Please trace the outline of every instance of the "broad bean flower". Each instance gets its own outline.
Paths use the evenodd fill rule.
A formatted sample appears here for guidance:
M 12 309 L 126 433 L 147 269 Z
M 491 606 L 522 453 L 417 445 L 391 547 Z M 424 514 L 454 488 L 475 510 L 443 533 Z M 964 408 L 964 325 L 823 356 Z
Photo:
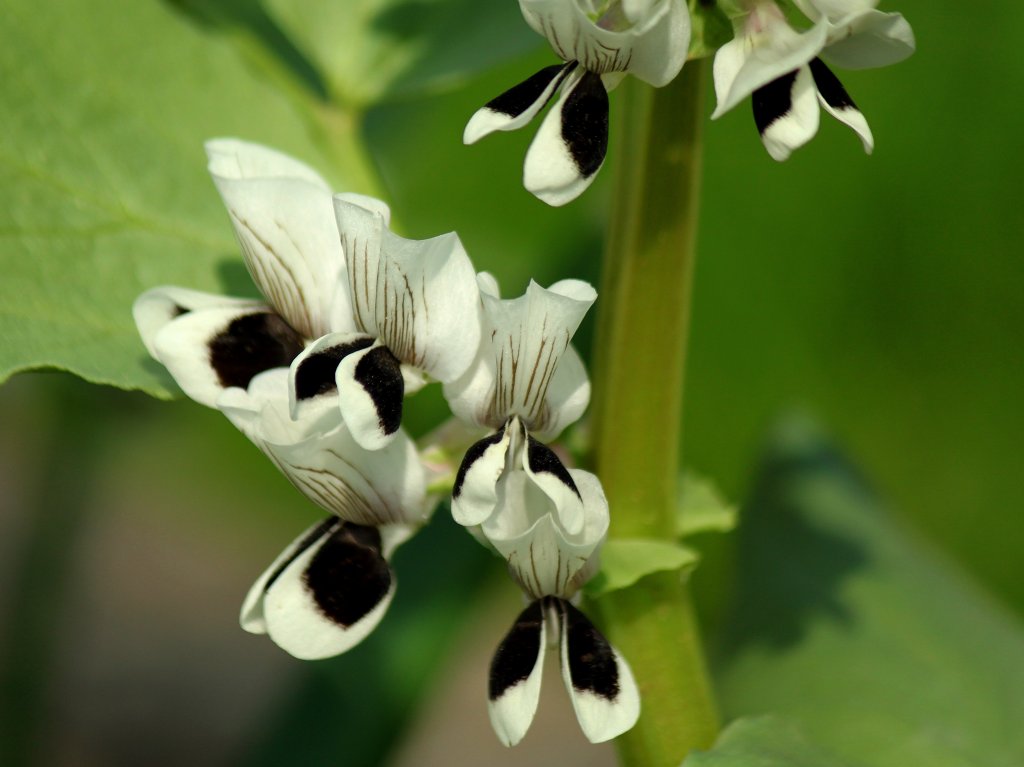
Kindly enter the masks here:
M 394 592 L 394 579 L 388 560 L 395 547 L 427 520 L 424 472 L 411 439 L 396 425 L 386 445 L 366 450 L 338 408 L 295 408 L 295 366 L 320 335 L 357 330 L 330 187 L 310 167 L 270 149 L 232 139 L 208 142 L 209 168 L 227 209 L 250 273 L 266 300 L 231 298 L 168 285 L 145 292 L 132 307 L 142 339 L 151 355 L 165 366 L 186 394 L 204 405 L 218 408 L 251 439 L 305 496 L 332 516 L 289 546 L 258 581 L 244 603 L 241 619 L 244 629 L 266 634 L 296 657 L 315 658 L 343 652 L 365 637 L 381 619 Z M 381 211 L 384 204 L 358 195 L 339 195 L 343 201 Z M 333 375 L 317 384 L 321 396 L 335 384 Z
M 537 32 L 546 37 L 564 63 L 545 68 L 488 103 L 472 116 L 464 131 L 464 143 L 471 144 L 493 132 L 515 130 L 528 124 L 557 93 L 556 103 L 548 113 L 528 151 L 525 162 L 523 180 L 525 188 L 551 206 L 564 205 L 579 196 L 593 181 L 605 158 L 608 142 L 608 93 L 627 73 L 659 88 L 676 77 L 686 59 L 690 35 L 690 20 L 685 0 L 519 0 L 524 19 Z
M 597 477 L 583 470 L 566 468 L 556 453 L 532 434 L 550 440 L 583 413 L 589 398 L 589 381 L 569 341 L 596 295 L 591 286 L 577 280 L 565 280 L 545 289 L 532 282 L 522 298 L 500 300 L 495 282 L 487 274 L 480 277 L 485 333 L 474 365 L 463 378 L 445 387 L 445 394 L 454 412 L 463 419 L 496 431 L 469 448 L 455 480 L 452 498 L 452 516 L 505 559 L 511 574 L 531 601 L 496 650 L 489 676 L 489 715 L 500 740 L 510 746 L 520 742 L 532 721 L 538 703 L 544 656 L 549 642 L 559 648 L 563 678 L 584 734 L 593 742 L 608 740 L 631 728 L 639 714 L 639 696 L 628 665 L 569 599 L 596 569 L 596 555 L 608 528 L 608 505 Z
M 782 162 L 817 133 L 821 108 L 856 132 L 868 154 L 873 150 L 874 140 L 866 119 L 825 61 L 850 69 L 885 66 L 900 61 L 913 53 L 915 42 L 910 26 L 900 14 L 880 12 L 874 8 L 878 0 L 794 0 L 813 25 L 804 31 L 794 30 L 774 0 L 741 0 L 731 3 L 736 38 L 719 49 L 714 60 L 714 80 L 718 104 L 712 118 L 717 118 L 751 94 L 755 123 L 770 157 Z

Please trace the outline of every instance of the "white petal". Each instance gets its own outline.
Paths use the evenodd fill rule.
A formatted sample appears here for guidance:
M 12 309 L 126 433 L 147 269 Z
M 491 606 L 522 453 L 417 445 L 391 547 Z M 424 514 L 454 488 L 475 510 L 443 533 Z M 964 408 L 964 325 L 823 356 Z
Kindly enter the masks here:
M 157 333 L 169 322 L 189 312 L 199 309 L 211 308 L 268 309 L 263 302 L 251 299 L 236 298 L 202 292 L 174 286 L 160 286 L 146 291 L 137 298 L 132 307 L 133 317 L 143 342 L 152 357 L 157 358 L 153 341 Z
M 300 420 L 291 420 L 288 405 L 288 371 L 278 370 L 258 376 L 247 391 L 236 389 L 226 391 L 216 404 L 233 423 L 267 454 L 293 484 L 312 502 L 345 520 L 365 525 L 422 525 L 427 519 L 425 475 L 413 442 L 404 431 L 399 430 L 387 447 L 373 452 L 361 448 L 343 423 L 338 409 L 302 411 Z
M 829 24 L 823 20 L 806 32 L 798 33 L 791 28 L 774 4 L 756 6 L 747 19 L 747 27 L 738 29 L 736 38 L 720 48 L 715 57 L 714 76 L 717 104 L 712 120 L 720 116 L 756 90 L 805 65 L 821 51 L 825 44 Z
M 513 429 L 503 427 L 496 433 L 477 442 L 469 448 L 459 468 L 452 491 L 451 506 L 452 516 L 457 523 L 464 526 L 472 526 L 481 524 L 490 517 L 496 507 L 498 495 L 497 484 L 506 467 L 506 458 L 517 424 L 513 424 Z
M 578 352 L 570 344 L 559 361 L 547 390 L 548 419 L 544 425 L 545 429 L 535 431 L 537 438 L 543 442 L 553 442 L 561 433 L 565 427 L 577 421 L 585 411 L 589 403 L 591 387 L 586 368 Z
M 495 402 L 492 410 L 505 416 L 518 415 L 524 419 L 528 428 L 543 432 L 550 431 L 551 407 L 547 395 L 550 382 L 571 339 L 587 311 L 596 299 L 596 293 L 589 284 L 576 280 L 566 280 L 546 289 L 531 281 L 525 295 L 516 299 L 502 301 L 485 296 L 484 301 L 495 357 Z
M 853 14 L 859 13 L 877 6 L 879 0 L 794 0 L 794 4 L 812 21 L 816 21 L 824 17 L 834 22 Z
M 786 160 L 794 150 L 808 142 L 817 132 L 820 116 L 816 90 L 810 67 L 801 67 L 794 75 L 785 76 L 755 92 L 753 99 L 754 114 L 763 143 L 771 157 L 780 162 Z
M 387 347 L 378 344 L 349 354 L 338 365 L 336 373 L 336 383 L 342 417 L 357 443 L 366 450 L 375 451 L 389 445 L 400 430 L 404 392 L 404 380 L 400 363 Z
M 603 540 L 608 528 L 608 505 L 596 476 L 581 470 L 573 469 L 568 472 L 583 498 L 584 524 L 578 534 L 570 534 L 561 526 L 559 512 L 550 499 L 522 470 L 506 473 L 499 484 L 498 506 L 495 513 L 481 526 L 481 533 L 506 560 L 511 574 L 525 591 L 534 597 L 550 595 L 569 597 L 582 585 L 581 573 Z
M 469 145 L 496 131 L 508 131 L 515 130 L 527 124 L 543 109 L 574 64 L 560 64 L 544 68 L 526 80 L 497 97 L 475 112 L 465 127 L 463 139 L 465 144 Z
M 292 362 L 289 372 L 289 409 L 293 419 L 299 418 L 300 407 L 306 409 L 313 407 L 329 407 L 338 408 L 337 369 L 342 359 L 350 354 L 373 346 L 374 338 L 362 333 L 331 333 L 312 341 Z
M 822 55 L 831 63 L 842 68 L 859 69 L 885 66 L 899 62 L 910 56 L 915 51 L 915 38 L 911 27 L 901 14 L 870 10 L 846 20 L 830 31 L 829 42 Z
M 874 142 L 872 133 L 865 118 L 834 74 L 819 60 L 813 60 L 811 64 L 811 71 L 814 77 L 819 102 L 832 116 L 855 131 L 861 139 L 865 152 L 869 154 L 873 151 Z
M 274 149 L 258 144 L 233 138 L 220 138 L 207 141 L 205 147 L 208 157 L 208 169 L 212 175 L 233 179 L 270 178 L 292 178 L 307 181 L 329 192 L 330 186 L 317 172 L 304 163 Z
M 522 455 L 522 467 L 528 476 L 544 493 L 551 501 L 557 511 L 557 521 L 568 536 L 577 535 L 582 531 L 585 520 L 582 495 L 576 486 L 568 470 L 551 448 L 528 436 L 526 445 Z
M 575 199 L 591 184 L 604 161 L 608 142 L 608 101 L 607 92 L 600 76 L 590 72 L 574 72 L 568 77 L 558 100 L 545 117 L 526 155 L 523 182 L 526 189 L 551 206 L 561 206 Z
M 240 613 L 240 626 L 247 632 L 257 634 L 265 634 L 267 630 L 263 612 L 263 601 L 268 581 L 298 554 L 313 544 L 340 524 L 338 518 L 332 515 L 327 518 L 309 527 L 287 546 L 257 580 L 252 586 L 244 600 Z
M 233 387 L 245 388 L 256 375 L 270 369 L 289 366 L 302 349 L 302 339 L 275 313 L 242 304 L 235 307 L 218 307 L 198 309 L 182 314 L 164 325 L 152 338 L 153 355 L 165 366 L 185 393 L 199 403 L 213 407 L 224 390 Z
M 320 659 L 343 653 L 362 641 L 379 623 L 393 598 L 395 587 L 394 575 L 382 554 L 380 534 L 375 528 L 338 523 L 297 553 L 279 571 L 268 578 L 263 601 L 263 622 L 272 640 L 295 657 L 302 659 Z
M 250 275 L 272 306 L 304 337 L 315 338 L 333 329 L 341 330 L 353 328 L 330 328 L 329 323 L 336 282 L 343 276 L 344 264 L 330 192 L 304 179 L 288 178 L 236 178 L 214 175 L 214 180 L 228 211 Z
M 546 634 L 545 613 L 541 601 L 534 601 L 519 616 L 496 650 L 490 666 L 488 693 L 488 712 L 493 727 L 500 741 L 507 746 L 514 746 L 523 738 L 532 722 L 538 705 L 547 639 Z
M 629 665 L 581 611 L 562 599 L 559 603 L 561 618 L 561 640 L 560 644 L 562 676 L 584 735 L 593 743 L 605 742 L 629 730 L 637 721 L 640 711 L 639 693 Z
M 524 19 L 539 33 L 545 37 L 564 61 L 578 61 L 589 71 L 601 73 L 626 71 L 655 86 L 661 86 L 673 79 L 685 62 L 690 39 L 690 20 L 685 0 L 631 0 L 626 7 L 613 10 L 598 24 L 587 14 L 605 9 L 583 7 L 582 3 L 559 0 L 519 0 Z

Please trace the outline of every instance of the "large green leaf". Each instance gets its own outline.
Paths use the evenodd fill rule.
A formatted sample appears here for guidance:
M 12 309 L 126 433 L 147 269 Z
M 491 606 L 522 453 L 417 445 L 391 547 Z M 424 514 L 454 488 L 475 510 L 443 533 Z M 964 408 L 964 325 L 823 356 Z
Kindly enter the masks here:
M 804 422 L 792 422 L 779 433 L 764 464 L 759 484 L 740 526 L 738 599 L 718 678 L 726 710 L 731 716 L 771 712 L 793 718 L 816 742 L 859 765 L 875 767 L 1013 767 L 1024 762 L 1024 634 L 1021 625 L 952 566 L 887 515 L 876 497 L 837 452 Z
M 341 103 L 352 106 L 369 106 L 387 96 L 408 93 L 452 81 L 461 76 L 476 74 L 499 62 L 541 45 L 543 41 L 527 26 L 514 2 L 481 2 L 477 0 L 283 0 L 268 0 L 268 9 L 321 74 L 330 94 Z
M 172 385 L 160 369 L 147 359 L 130 316 L 131 301 L 145 289 L 166 282 L 215 291 L 252 292 L 234 244 L 228 220 L 206 174 L 202 142 L 211 136 L 235 134 L 274 145 L 323 167 L 304 122 L 288 100 L 240 58 L 236 48 L 169 7 L 152 1 L 72 0 L 58 4 L 13 0 L 5 5 L 0 44 L 0 111 L 5 117 L 0 138 L 0 320 L 0 381 L 18 370 L 46 367 L 64 368 L 92 381 L 166 394 Z
M 740 719 L 729 725 L 721 734 L 712 749 L 702 752 L 694 752 L 687 757 L 682 767 L 838 767 L 845 764 L 823 750 L 807 738 L 802 731 L 791 722 L 776 717 L 764 716 Z

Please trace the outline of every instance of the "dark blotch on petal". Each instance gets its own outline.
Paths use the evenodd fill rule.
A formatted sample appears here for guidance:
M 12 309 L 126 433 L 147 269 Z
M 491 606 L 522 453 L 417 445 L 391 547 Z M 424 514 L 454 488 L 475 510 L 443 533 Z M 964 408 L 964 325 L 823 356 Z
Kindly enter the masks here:
M 544 640 L 543 611 L 540 601 L 534 601 L 519 615 L 511 629 L 499 645 L 493 657 L 490 668 L 488 694 L 491 701 L 497 700 L 510 688 L 527 679 L 535 666 Z
M 856 105 L 837 77 L 819 58 L 815 57 L 810 63 L 810 69 L 818 91 L 827 104 L 834 109 L 857 109 Z
M 544 91 L 556 77 L 563 76 L 577 66 L 575 62 L 568 64 L 562 64 L 546 67 L 522 82 L 487 103 L 485 107 L 491 110 L 514 118 L 526 111 L 540 98 Z
M 758 130 L 762 135 L 772 123 L 788 114 L 792 108 L 792 92 L 799 70 L 794 70 L 753 91 L 752 104 L 755 123 Z
M 342 523 L 337 516 L 331 515 L 313 529 L 297 544 L 295 549 L 287 559 L 281 563 L 268 579 L 264 587 L 264 594 L 268 591 L 284 570 L 296 559 L 322 537 L 327 534 L 334 528 Z
M 350 354 L 373 345 L 373 338 L 365 337 L 350 342 L 323 349 L 306 357 L 298 367 L 295 375 L 296 396 L 300 401 L 312 398 L 321 394 L 336 390 L 336 370 L 342 359 Z
M 606 639 L 582 612 L 565 600 L 559 600 L 563 624 L 562 630 L 567 633 L 567 653 L 571 680 L 574 688 L 581 692 L 590 692 L 611 701 L 615 700 L 619 693 L 619 681 L 615 653 Z
M 393 433 L 401 426 L 402 402 L 404 395 L 404 382 L 399 361 L 388 348 L 381 346 L 368 351 L 355 366 L 354 378 L 372 398 L 377 413 L 380 427 L 386 435 Z
M 303 348 L 302 338 L 278 315 L 268 312 L 243 315 L 233 320 L 226 329 L 213 338 L 209 344 L 209 361 L 222 386 L 246 388 L 253 377 L 262 372 L 277 367 L 288 367 Z
M 607 151 L 609 106 L 608 96 L 599 73 L 585 72 L 562 106 L 562 137 L 577 168 L 584 178 L 591 176 L 601 167 Z
M 527 456 L 530 470 L 535 473 L 546 472 L 552 474 L 573 491 L 581 499 L 581 495 L 571 476 L 554 451 L 531 436 L 528 437 Z
M 503 439 L 505 431 L 505 425 L 499 431 L 475 443 L 468 449 L 458 470 L 451 496 L 456 499 L 461 494 L 461 490 L 468 472 L 476 461 L 480 459 L 489 447 L 498 443 Z
M 341 627 L 352 626 L 364 617 L 387 595 L 392 583 L 392 570 L 382 555 L 380 531 L 376 528 L 344 522 L 317 551 L 303 575 L 304 581 L 322 614 Z

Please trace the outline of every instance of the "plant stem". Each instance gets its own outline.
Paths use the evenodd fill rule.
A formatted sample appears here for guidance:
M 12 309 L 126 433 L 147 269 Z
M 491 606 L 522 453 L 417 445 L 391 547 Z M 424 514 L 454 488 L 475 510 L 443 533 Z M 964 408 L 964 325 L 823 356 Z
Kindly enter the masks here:
M 610 538 L 676 538 L 683 383 L 699 194 L 705 63 L 693 60 L 670 86 L 657 90 L 635 81 L 624 83 L 614 106 L 617 173 L 607 241 L 595 358 L 593 425 L 594 459 L 611 507 Z M 638 724 L 618 740 L 622 763 L 631 767 L 677 767 L 691 750 L 711 746 L 719 728 L 688 588 L 675 572 L 650 575 L 630 588 L 610 593 L 595 601 L 609 637 L 628 660 L 640 686 L 643 710 Z

